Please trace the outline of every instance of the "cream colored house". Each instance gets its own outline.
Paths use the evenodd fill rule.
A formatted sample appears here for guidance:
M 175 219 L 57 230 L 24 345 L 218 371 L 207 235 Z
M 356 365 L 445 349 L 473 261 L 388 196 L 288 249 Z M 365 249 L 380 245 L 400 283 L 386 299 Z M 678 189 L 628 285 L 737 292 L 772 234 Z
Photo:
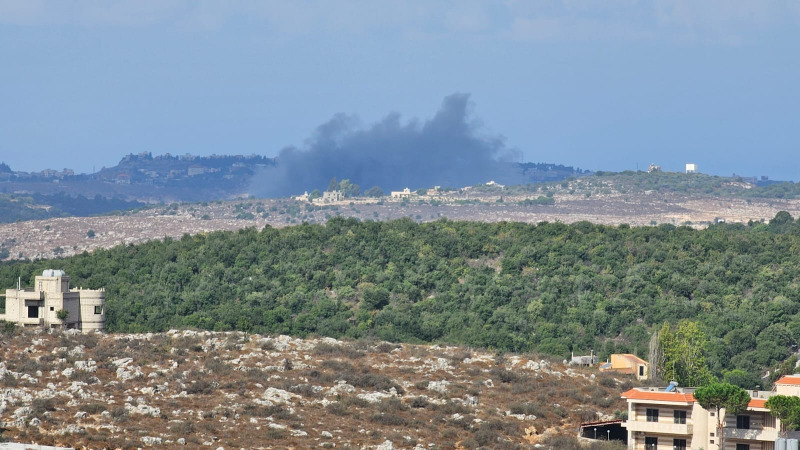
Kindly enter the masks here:
M 628 402 L 628 419 L 621 425 L 628 430 L 628 448 L 646 450 L 680 450 L 689 449 L 720 450 L 716 426 L 715 412 L 702 409 L 693 396 L 694 388 L 675 387 L 672 391 L 666 391 L 662 388 L 635 388 L 621 394 Z M 747 410 L 738 415 L 726 414 L 724 428 L 725 450 L 774 450 L 781 431 L 780 421 L 771 415 L 765 404 L 769 397 L 776 394 L 800 396 L 800 376 L 784 376 L 776 382 L 773 391 L 748 391 L 751 397 Z M 789 437 L 797 438 L 797 433 L 792 432 Z
M 612 354 L 609 361 L 599 367 L 600 372 L 611 371 L 621 373 L 634 375 L 639 380 L 649 379 L 649 363 L 636 355 L 630 354 Z
M 26 326 L 61 327 L 78 329 L 83 331 L 104 330 L 105 316 L 104 306 L 105 300 L 105 292 L 102 288 L 98 290 L 78 289 L 69 289 L 70 278 L 62 270 L 44 270 L 41 276 L 35 276 L 35 287 L 22 289 L 19 283 L 16 289 L 6 289 L 5 314 L 0 315 L 0 319 Z M 66 315 L 63 320 L 59 318 L 59 313 L 62 309 Z
M 412 193 L 409 188 L 405 187 L 402 191 L 391 191 L 390 194 L 391 198 L 399 198 L 397 199 L 410 198 L 412 194 Z

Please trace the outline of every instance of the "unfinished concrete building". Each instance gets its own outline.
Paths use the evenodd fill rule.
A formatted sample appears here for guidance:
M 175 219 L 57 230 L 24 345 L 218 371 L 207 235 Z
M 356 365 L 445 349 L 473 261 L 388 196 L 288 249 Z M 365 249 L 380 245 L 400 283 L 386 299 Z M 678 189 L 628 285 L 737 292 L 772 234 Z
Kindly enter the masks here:
M 103 330 L 105 321 L 105 292 L 102 288 L 98 290 L 82 289 L 69 289 L 70 278 L 62 270 L 44 270 L 41 276 L 35 276 L 35 287 L 23 289 L 18 281 L 16 289 L 6 289 L 5 314 L 0 315 L 0 320 L 17 323 L 22 326 L 38 326 L 56 328 L 78 329 L 84 331 Z

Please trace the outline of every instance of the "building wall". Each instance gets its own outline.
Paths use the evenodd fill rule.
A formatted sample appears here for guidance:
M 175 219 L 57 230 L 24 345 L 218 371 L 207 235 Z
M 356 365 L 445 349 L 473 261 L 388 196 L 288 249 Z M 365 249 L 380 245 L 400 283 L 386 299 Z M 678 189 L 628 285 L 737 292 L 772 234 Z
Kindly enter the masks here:
M 777 394 L 781 395 L 794 396 L 800 396 L 800 385 L 776 384 L 775 389 Z
M 104 306 L 105 296 L 105 290 L 69 290 L 69 276 L 42 276 L 35 277 L 34 290 L 6 289 L 6 313 L 0 318 L 26 326 L 65 326 L 69 328 L 77 328 L 85 330 L 104 330 L 105 316 Z M 38 318 L 28 318 L 28 307 L 32 304 L 38 307 Z M 67 318 L 63 321 L 56 316 L 61 309 L 68 311 Z
M 705 447 L 693 447 L 691 436 L 673 435 L 654 435 L 638 435 L 634 437 L 633 441 L 629 440 L 628 447 L 630 449 L 641 450 L 645 450 L 646 437 L 653 437 L 658 439 L 657 446 L 657 450 L 673 450 L 674 439 L 682 439 L 686 440 L 687 449 L 703 448 Z
M 650 422 L 653 423 L 674 424 L 674 411 L 678 410 L 686 412 L 686 424 L 692 425 L 694 421 L 694 412 L 690 405 L 683 406 L 663 405 L 655 404 L 651 405 L 639 403 L 640 404 L 636 404 L 634 409 L 636 416 L 636 421 L 642 422 L 647 421 L 646 409 L 658 409 L 659 413 L 658 422 Z
M 80 293 L 80 319 L 81 321 L 80 328 L 85 331 L 94 330 L 103 330 L 105 321 L 105 310 L 104 306 L 105 296 L 105 292 L 101 290 L 81 290 Z M 97 306 L 100 310 L 100 314 L 96 314 L 95 309 Z

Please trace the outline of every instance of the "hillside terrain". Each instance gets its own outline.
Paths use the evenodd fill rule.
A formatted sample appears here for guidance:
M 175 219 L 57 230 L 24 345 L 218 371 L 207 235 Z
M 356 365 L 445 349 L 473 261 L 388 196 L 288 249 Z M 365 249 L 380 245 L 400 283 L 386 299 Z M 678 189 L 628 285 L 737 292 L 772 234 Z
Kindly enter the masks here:
M 613 418 L 626 408 L 618 394 L 632 385 L 625 376 L 601 375 L 594 369 L 571 367 L 532 355 L 496 354 L 467 348 L 411 345 L 372 341 L 343 342 L 328 338 L 312 339 L 186 330 L 152 334 L 79 335 L 31 330 L 23 332 L 6 327 L 0 337 L 0 378 L 4 386 L 0 399 L 0 439 L 79 448 L 185 447 L 190 448 L 443 448 L 577 448 L 577 427 L 580 422 Z M 596 442 L 588 448 L 612 450 L 624 448 L 621 444 Z
M 541 221 L 571 223 L 583 221 L 611 225 L 628 224 L 636 226 L 664 224 L 704 227 L 721 220 L 731 223 L 766 222 L 783 209 L 795 216 L 800 215 L 800 200 L 721 197 L 650 191 L 639 193 L 606 192 L 599 188 L 580 190 L 585 177 L 566 185 L 498 188 L 487 186 L 452 192 L 442 196 L 427 195 L 404 201 L 388 199 L 349 199 L 331 204 L 315 204 L 287 199 L 252 199 L 159 205 L 94 217 L 63 217 L 6 224 L 0 223 L 0 259 L 28 259 L 67 256 L 120 244 L 140 243 L 166 237 L 179 238 L 184 234 L 206 233 L 217 230 L 235 230 L 247 227 L 283 227 L 303 223 L 324 223 L 331 217 L 351 217 L 363 220 L 388 220 L 406 217 L 418 222 L 430 222 L 444 217 L 454 220 L 537 223 Z M 552 204 L 535 201 L 541 198 L 552 200 Z
M 32 285 L 34 276 L 49 268 L 64 269 L 76 287 L 106 288 L 107 331 L 144 332 L 189 327 L 212 330 L 359 338 L 372 337 L 395 342 L 451 343 L 512 351 L 535 351 L 563 357 L 593 349 L 603 358 L 612 353 L 646 354 L 651 333 L 666 323 L 695 320 L 707 338 L 702 344 L 712 375 L 735 377 L 744 388 L 770 382 L 760 377 L 790 356 L 800 336 L 800 234 L 800 224 L 784 211 L 765 224 L 718 224 L 703 230 L 665 225 L 655 227 L 603 226 L 586 222 L 525 224 L 436 221 L 419 225 L 408 218 L 385 222 L 360 222 L 353 219 L 331 218 L 325 226 L 316 224 L 200 234 L 84 253 L 68 258 L 0 265 L 0 282 L 3 286 Z
M 116 166 L 101 169 L 91 174 L 76 174 L 70 169 L 57 170 L 47 169 L 37 172 L 14 171 L 8 166 L 0 162 L 0 193 L 81 196 L 92 198 L 96 196 L 152 203 L 165 203 L 181 201 L 196 202 L 245 197 L 262 192 L 264 186 L 279 182 L 269 170 L 278 164 L 275 159 L 257 155 L 215 155 L 204 157 L 189 154 L 181 155 L 164 154 L 154 156 L 148 152 L 125 155 Z M 590 173 L 573 167 L 546 163 L 509 163 L 503 165 L 503 170 L 498 176 L 526 183 L 535 183 L 561 180 Z M 303 186 L 310 191 L 326 186 Z M 401 187 L 383 185 L 384 190 Z

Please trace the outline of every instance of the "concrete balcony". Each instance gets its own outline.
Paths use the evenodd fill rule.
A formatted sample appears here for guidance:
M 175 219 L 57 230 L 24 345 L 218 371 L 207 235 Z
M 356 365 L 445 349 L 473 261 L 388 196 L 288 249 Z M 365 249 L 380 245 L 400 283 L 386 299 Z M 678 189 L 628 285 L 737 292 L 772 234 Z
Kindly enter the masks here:
M 659 422 L 635 421 L 626 421 L 621 425 L 630 431 L 639 432 L 664 434 L 677 435 L 692 435 L 692 426 L 688 424 L 679 424 Z
M 723 434 L 727 438 L 764 441 L 769 441 L 773 442 L 779 437 L 779 430 L 775 428 L 749 429 L 723 428 Z

